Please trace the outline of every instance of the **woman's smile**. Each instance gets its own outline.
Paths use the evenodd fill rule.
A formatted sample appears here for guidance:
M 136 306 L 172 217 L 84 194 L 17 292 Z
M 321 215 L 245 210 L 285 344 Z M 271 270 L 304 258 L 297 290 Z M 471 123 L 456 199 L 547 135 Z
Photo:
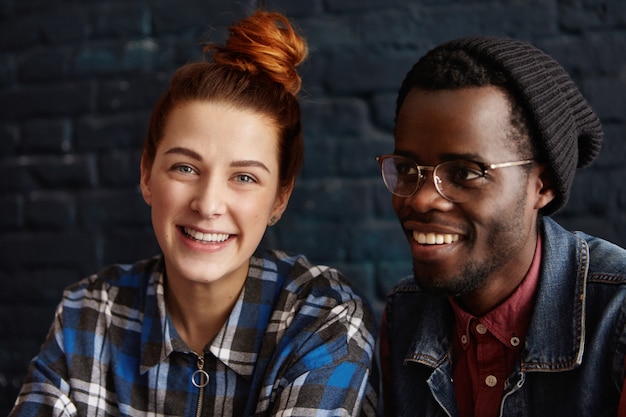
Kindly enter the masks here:
M 198 242 L 210 244 L 211 243 L 220 243 L 225 241 L 229 239 L 231 235 L 226 233 L 207 232 L 203 232 L 187 227 L 181 227 L 181 229 L 186 236 L 191 238 Z

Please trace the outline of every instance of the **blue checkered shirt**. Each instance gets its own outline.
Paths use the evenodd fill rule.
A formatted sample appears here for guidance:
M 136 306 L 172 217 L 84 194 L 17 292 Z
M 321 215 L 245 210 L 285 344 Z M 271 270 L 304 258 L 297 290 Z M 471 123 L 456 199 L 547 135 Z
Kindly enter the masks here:
M 324 266 L 311 265 L 303 256 L 291 256 L 279 251 L 259 250 L 252 259 L 244 288 L 226 323 L 201 355 L 191 351 L 176 332 L 165 307 L 163 261 L 161 256 L 131 265 L 114 265 L 66 289 L 45 344 L 33 360 L 11 416 L 335 416 L 374 415 L 375 394 L 368 382 L 374 349 L 373 318 L 365 301 L 355 293 L 338 271 Z

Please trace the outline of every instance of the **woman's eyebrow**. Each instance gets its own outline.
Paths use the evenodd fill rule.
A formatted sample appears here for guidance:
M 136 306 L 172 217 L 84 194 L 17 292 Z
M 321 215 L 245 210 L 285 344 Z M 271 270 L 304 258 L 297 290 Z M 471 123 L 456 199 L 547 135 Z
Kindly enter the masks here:
M 230 163 L 231 167 L 259 167 L 263 169 L 269 173 L 272 173 L 266 165 L 259 161 L 253 160 L 237 160 Z
M 182 147 L 174 147 L 169 149 L 165 152 L 166 156 L 168 154 L 179 154 L 187 156 L 198 161 L 203 161 L 202 156 L 198 153 L 190 149 Z
M 186 156 L 196 160 L 202 163 L 203 159 L 202 156 L 198 153 L 190 149 L 182 147 L 172 147 L 165 152 L 166 155 L 171 154 L 178 154 Z M 246 167 L 258 167 L 263 169 L 269 173 L 271 173 L 270 169 L 266 165 L 259 161 L 255 160 L 236 160 L 231 162 L 230 166 L 233 167 L 245 168 Z

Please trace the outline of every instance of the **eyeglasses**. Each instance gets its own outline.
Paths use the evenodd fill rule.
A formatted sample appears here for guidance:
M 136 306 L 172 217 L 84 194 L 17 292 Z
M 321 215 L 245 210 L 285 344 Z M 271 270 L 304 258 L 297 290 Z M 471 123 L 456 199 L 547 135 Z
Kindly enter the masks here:
M 426 176 L 425 171 L 431 171 L 436 189 L 441 196 L 452 202 L 459 203 L 468 201 L 477 195 L 478 190 L 482 188 L 487 181 L 486 174 L 491 170 L 509 167 L 526 165 L 535 162 L 531 159 L 493 164 L 487 164 L 461 159 L 442 162 L 433 167 L 420 165 L 411 159 L 402 156 L 389 154 L 376 157 L 380 166 L 383 180 L 388 190 L 393 194 L 400 197 L 410 197 L 421 188 L 425 181 Z

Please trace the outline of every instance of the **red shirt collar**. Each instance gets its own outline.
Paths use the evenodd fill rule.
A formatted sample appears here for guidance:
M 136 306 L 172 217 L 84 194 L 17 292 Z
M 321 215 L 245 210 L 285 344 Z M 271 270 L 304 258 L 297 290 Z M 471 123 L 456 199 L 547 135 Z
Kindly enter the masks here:
M 506 346 L 513 349 L 523 347 L 534 303 L 534 296 L 538 286 L 541 261 L 541 238 L 539 234 L 532 263 L 526 276 L 514 292 L 498 306 L 485 315 L 479 318 L 481 323 L 502 343 Z M 463 335 L 469 334 L 470 321 L 479 317 L 473 316 L 462 308 L 454 297 L 450 297 L 449 299 L 455 314 L 456 322 L 456 336 L 459 341 Z M 517 337 L 520 342 L 515 346 L 511 345 L 512 337 Z

